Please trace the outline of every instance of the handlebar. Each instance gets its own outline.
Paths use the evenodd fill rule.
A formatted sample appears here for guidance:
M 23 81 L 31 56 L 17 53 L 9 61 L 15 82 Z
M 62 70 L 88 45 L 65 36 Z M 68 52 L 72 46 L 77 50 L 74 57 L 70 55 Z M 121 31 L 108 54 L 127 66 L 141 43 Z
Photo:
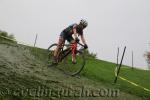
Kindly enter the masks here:
M 83 47 L 85 46 L 79 42 L 76 43 Z M 63 44 L 66 46 L 70 46 L 70 44 Z
M 79 42 L 77 44 L 81 45 L 83 47 L 85 46 Z

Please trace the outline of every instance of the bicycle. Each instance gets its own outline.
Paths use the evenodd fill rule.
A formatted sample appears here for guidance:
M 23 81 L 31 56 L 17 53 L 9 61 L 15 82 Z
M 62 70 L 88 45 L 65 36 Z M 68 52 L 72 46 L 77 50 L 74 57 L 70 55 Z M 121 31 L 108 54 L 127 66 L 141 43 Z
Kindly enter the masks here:
M 57 60 L 58 64 L 52 64 L 52 59 L 54 51 L 56 48 L 58 44 L 55 43 L 50 46 L 49 45 L 48 52 L 49 52 L 48 55 L 48 61 L 49 66 L 53 66 L 57 67 L 56 66 L 66 74 L 73 76 L 78 75 L 83 69 L 85 65 L 85 61 L 84 52 L 85 48 L 84 50 L 84 45 L 82 45 L 82 44 L 78 42 L 77 44 L 76 42 L 76 45 L 73 44 L 75 43 L 71 44 L 68 44 L 70 45 L 66 44 L 62 45 L 62 46 L 59 53 L 58 54 Z M 72 51 L 75 47 L 76 46 L 78 46 L 75 48 L 77 48 L 75 51 L 76 59 L 77 63 L 76 64 L 72 63 Z M 81 46 L 81 47 L 79 50 L 78 47 Z

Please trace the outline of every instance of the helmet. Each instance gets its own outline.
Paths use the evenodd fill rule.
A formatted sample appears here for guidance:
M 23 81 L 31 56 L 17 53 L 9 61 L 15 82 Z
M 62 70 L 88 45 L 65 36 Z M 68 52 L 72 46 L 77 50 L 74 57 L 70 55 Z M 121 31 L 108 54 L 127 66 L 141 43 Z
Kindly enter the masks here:
M 80 25 L 84 26 L 82 27 L 85 28 L 88 26 L 88 22 L 86 20 L 82 19 L 81 21 L 80 19 Z

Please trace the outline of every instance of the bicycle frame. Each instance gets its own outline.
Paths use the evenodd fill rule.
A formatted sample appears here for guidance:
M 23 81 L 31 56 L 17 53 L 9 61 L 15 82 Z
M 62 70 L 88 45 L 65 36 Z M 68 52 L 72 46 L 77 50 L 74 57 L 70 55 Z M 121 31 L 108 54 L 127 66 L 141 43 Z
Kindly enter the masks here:
M 64 50 L 63 49 L 62 47 L 62 53 L 65 54 L 61 57 L 61 61 L 72 52 L 72 56 L 76 56 L 77 44 L 82 45 L 80 46 L 85 46 L 80 43 L 73 43 L 69 45 L 69 47 Z

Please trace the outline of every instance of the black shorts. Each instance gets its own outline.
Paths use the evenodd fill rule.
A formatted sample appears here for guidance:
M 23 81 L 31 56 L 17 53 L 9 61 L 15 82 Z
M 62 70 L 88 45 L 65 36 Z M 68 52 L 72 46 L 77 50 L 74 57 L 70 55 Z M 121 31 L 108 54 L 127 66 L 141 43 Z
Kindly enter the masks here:
M 64 38 L 63 39 L 68 41 L 69 42 L 70 42 L 75 39 L 70 35 L 66 34 L 68 33 L 62 32 L 61 32 L 60 36 Z

